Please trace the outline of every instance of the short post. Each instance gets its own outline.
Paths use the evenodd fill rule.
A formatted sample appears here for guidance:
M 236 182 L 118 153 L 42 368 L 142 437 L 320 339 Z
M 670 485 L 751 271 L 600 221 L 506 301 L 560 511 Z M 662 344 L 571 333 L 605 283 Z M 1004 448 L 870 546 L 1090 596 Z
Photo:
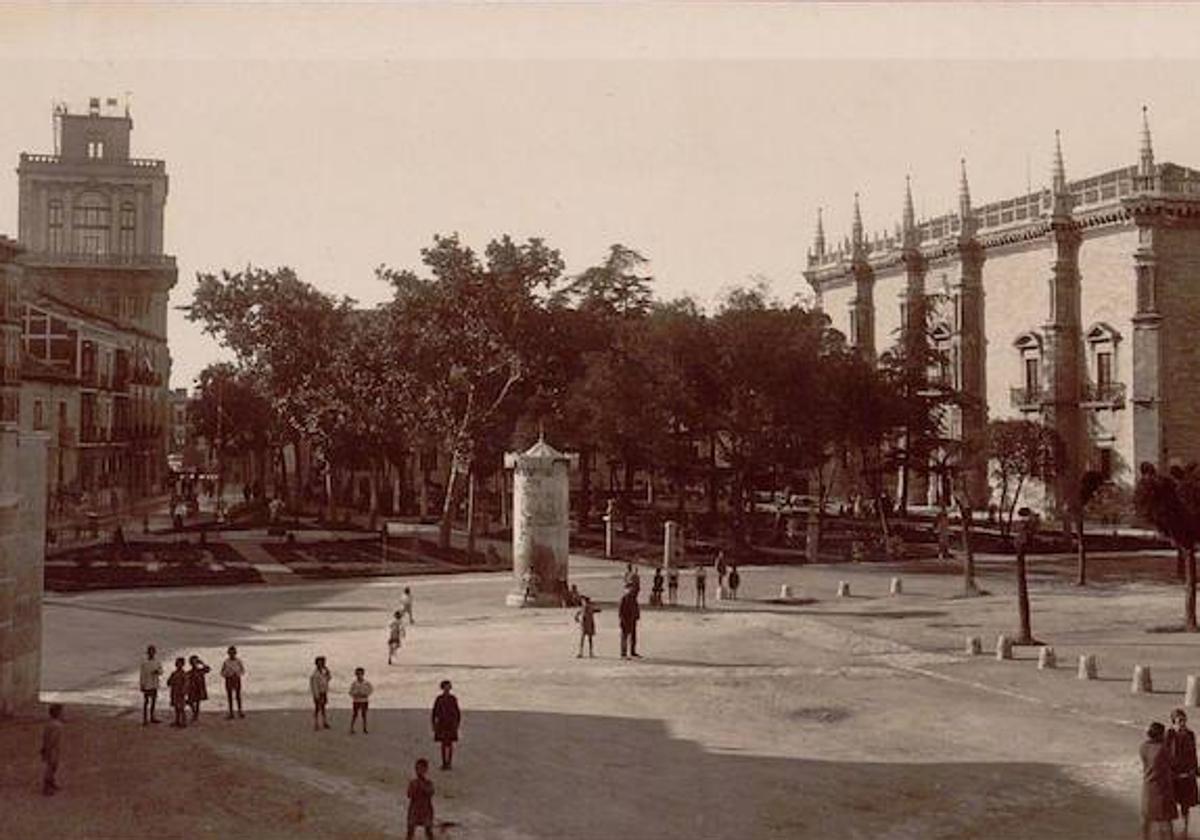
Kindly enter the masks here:
M 664 525 L 662 569 L 670 569 L 677 552 L 677 545 L 679 538 L 679 530 L 678 523 L 669 519 Z
M 901 595 L 903 591 L 901 578 L 897 577 L 893 577 L 891 580 L 890 589 L 890 594 L 893 596 Z
M 790 600 L 792 597 L 792 590 L 790 585 L 785 583 L 781 585 L 780 594 L 779 596 L 780 600 Z
M 1010 637 L 1004 634 L 1000 634 L 997 638 L 995 653 L 997 660 L 1012 660 L 1012 641 Z
M 842 598 L 850 597 L 850 587 L 848 581 L 839 581 L 837 587 L 837 597 Z
M 613 554 L 614 521 L 615 517 L 615 507 L 613 499 L 608 499 L 606 507 L 606 512 L 603 518 L 605 525 L 605 558 L 611 558 Z
M 1184 706 L 1191 707 L 1195 707 L 1200 706 L 1200 677 L 1193 675 L 1188 675 L 1186 683 Z
M 1049 646 L 1043 646 L 1040 651 L 1038 665 L 1039 670 L 1056 669 L 1057 666 L 1056 653 L 1053 647 Z
M 1085 654 L 1079 656 L 1077 678 L 1081 680 L 1095 680 L 1097 677 L 1097 663 L 1094 655 Z
M 1131 685 L 1131 693 L 1138 694 L 1153 692 L 1150 666 L 1135 665 Z
M 970 655 L 982 655 L 982 642 L 980 636 L 969 636 L 966 640 L 966 652 Z

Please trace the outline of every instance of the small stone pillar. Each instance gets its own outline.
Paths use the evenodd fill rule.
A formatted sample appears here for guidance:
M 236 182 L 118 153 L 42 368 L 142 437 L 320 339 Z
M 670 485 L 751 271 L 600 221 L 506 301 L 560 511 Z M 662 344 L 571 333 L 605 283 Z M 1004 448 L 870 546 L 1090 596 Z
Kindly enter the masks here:
M 897 577 L 893 577 L 891 580 L 890 589 L 890 595 L 895 596 L 901 595 L 903 593 L 902 582 L 901 578 Z
M 980 637 L 976 636 L 969 636 L 966 640 L 966 652 L 970 655 L 982 655 L 982 642 Z
M 1095 680 L 1097 677 L 1097 663 L 1094 655 L 1086 654 L 1080 656 L 1078 662 L 1078 667 L 1077 678 L 1081 680 Z
M 793 598 L 791 586 L 785 583 L 781 585 L 779 600 L 789 600 Z
M 560 604 L 568 583 L 569 533 L 569 470 L 577 464 L 578 456 L 557 451 L 540 438 L 531 448 L 523 453 L 506 453 L 504 466 L 513 470 L 513 588 L 505 599 L 509 606 L 551 606 Z
M 610 559 L 613 555 L 613 546 L 615 523 L 615 504 L 613 500 L 609 499 L 606 506 L 606 513 L 604 514 L 605 540 L 605 557 Z
M 850 587 L 848 581 L 839 581 L 837 587 L 837 597 L 842 598 L 850 597 Z
M 1009 636 L 1002 634 L 997 637 L 995 653 L 997 660 L 1012 660 L 1012 641 Z
M 1038 665 L 1039 670 L 1055 669 L 1057 666 L 1056 653 L 1053 647 L 1049 646 L 1043 646 L 1040 651 Z
M 682 540 L 682 530 L 677 522 L 668 520 L 664 524 L 663 555 L 662 566 L 664 570 L 668 569 L 677 564 L 681 552 Z
M 1131 694 L 1153 693 L 1151 673 L 1149 666 L 1135 665 L 1133 670 L 1133 674 L 1131 684 Z
M 1186 682 L 1186 686 L 1184 702 L 1184 706 L 1189 707 L 1195 707 L 1200 706 L 1200 677 L 1193 675 L 1188 675 Z

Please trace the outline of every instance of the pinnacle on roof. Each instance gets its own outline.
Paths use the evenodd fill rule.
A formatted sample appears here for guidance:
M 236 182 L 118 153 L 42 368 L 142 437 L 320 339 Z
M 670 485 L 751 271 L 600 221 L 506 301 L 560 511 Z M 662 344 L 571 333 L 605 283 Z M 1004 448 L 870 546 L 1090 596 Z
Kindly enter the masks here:
M 816 232 L 814 242 L 814 250 L 815 256 L 819 259 L 823 257 L 825 253 L 826 244 L 825 235 L 823 227 L 822 208 L 817 207 L 817 219 Z
M 861 256 L 864 252 L 864 243 L 863 226 L 860 209 L 859 200 L 859 194 L 856 192 L 854 196 L 851 247 L 854 256 Z
M 1055 135 L 1055 149 L 1053 162 L 1052 181 L 1053 211 L 1054 215 L 1069 215 L 1071 208 L 1071 196 L 1067 189 L 1067 185 L 1061 145 L 1060 133 L 1056 128 Z
M 915 217 L 911 189 L 911 176 L 905 175 L 905 193 L 901 227 L 902 241 L 906 247 L 916 245 L 916 232 Z
M 971 201 L 967 173 L 964 158 L 960 158 L 960 179 L 958 199 L 960 216 L 965 219 L 971 212 Z
M 1142 128 L 1139 167 L 1139 174 L 1145 177 L 1154 175 L 1154 159 L 1151 134 L 1148 122 L 1148 107 L 1142 106 Z

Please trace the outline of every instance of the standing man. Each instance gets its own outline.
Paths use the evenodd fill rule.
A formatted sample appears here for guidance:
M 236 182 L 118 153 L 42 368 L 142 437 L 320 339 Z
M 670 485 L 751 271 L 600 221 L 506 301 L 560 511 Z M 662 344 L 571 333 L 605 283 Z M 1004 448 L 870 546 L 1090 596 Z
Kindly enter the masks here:
M 701 609 L 706 608 L 706 570 L 704 564 L 696 565 L 695 574 L 695 586 L 696 608 Z
M 411 625 L 416 623 L 413 613 L 413 597 L 410 588 L 405 586 L 401 597 L 400 616 L 407 614 Z
M 143 698 L 143 725 L 156 724 L 160 722 L 155 716 L 157 694 L 160 686 L 160 682 L 163 669 L 161 664 L 156 657 L 156 649 L 155 645 L 149 645 L 146 650 L 146 659 L 140 663 L 139 683 Z
M 668 569 L 667 578 L 668 603 L 674 607 L 677 603 L 678 592 L 679 584 L 679 574 L 677 568 L 673 566 Z
M 227 650 L 227 658 L 221 667 L 221 674 L 224 679 L 228 708 L 227 719 L 233 719 L 235 698 L 238 718 L 244 718 L 241 691 L 241 684 L 245 671 L 244 663 L 237 657 L 237 650 L 235 646 L 230 646 Z
M 724 551 L 719 549 L 714 562 L 714 567 L 718 581 L 718 588 L 717 597 L 719 601 L 725 597 L 725 583 L 726 567 Z
M 458 731 L 461 720 L 461 712 L 456 698 L 451 692 L 452 684 L 448 679 L 440 682 L 441 693 L 434 701 L 431 717 L 434 739 L 441 745 L 442 770 L 451 770 L 454 744 L 458 739 Z
M 640 617 L 640 610 L 637 600 L 637 591 L 632 588 L 627 588 L 620 601 L 619 608 L 619 616 L 621 636 L 620 647 L 621 658 L 627 658 L 627 654 L 634 658 L 641 658 L 636 649 L 637 645 L 637 623 Z
M 43 794 L 48 796 L 54 794 L 59 788 L 56 781 L 56 774 L 60 758 L 63 726 L 62 719 L 63 705 L 55 703 L 49 706 L 49 719 L 44 729 L 41 750 L 41 756 L 44 765 L 43 788 Z

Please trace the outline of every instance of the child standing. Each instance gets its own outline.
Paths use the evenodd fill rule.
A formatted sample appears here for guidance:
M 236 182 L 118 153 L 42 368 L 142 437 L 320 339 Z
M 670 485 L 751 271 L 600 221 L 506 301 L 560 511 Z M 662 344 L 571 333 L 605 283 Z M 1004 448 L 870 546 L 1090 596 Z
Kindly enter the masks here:
M 367 721 L 368 701 L 373 689 L 371 683 L 365 680 L 365 668 L 359 667 L 355 669 L 355 680 L 350 683 L 349 693 L 352 699 L 352 717 L 350 733 L 354 734 L 357 720 L 361 716 L 363 724 L 363 733 L 368 734 Z
M 432 840 L 433 836 L 432 828 L 434 815 L 432 799 L 434 794 L 433 782 L 427 778 L 428 760 L 420 757 L 415 763 L 416 778 L 410 780 L 407 791 L 408 800 L 406 840 L 413 840 L 417 826 L 423 827 L 426 840 Z
M 244 718 L 241 690 L 241 682 L 245 672 L 244 663 L 238 658 L 236 646 L 230 646 L 227 651 L 227 658 L 222 665 L 221 674 L 224 679 L 228 708 L 227 719 L 233 719 L 235 698 L 238 718 Z
M 388 664 L 393 665 L 393 658 L 395 654 L 401 646 L 405 632 L 402 618 L 403 614 L 403 610 L 399 610 L 394 613 L 393 621 L 389 624 L 388 653 Z
M 149 645 L 146 650 L 146 659 L 140 663 L 139 676 L 139 683 L 143 698 L 143 725 L 160 722 L 155 716 L 157 695 L 163 669 L 161 664 L 156 657 L 156 649 L 154 645 Z
M 673 606 L 677 604 L 678 591 L 679 585 L 679 575 L 678 571 L 674 566 L 668 570 L 667 579 L 668 603 Z
M 44 729 L 41 750 L 41 757 L 44 765 L 43 784 L 43 794 L 48 796 L 54 794 L 59 788 L 56 781 L 56 774 L 60 758 L 63 726 L 62 719 L 63 705 L 56 703 L 49 706 L 49 719 Z
M 315 659 L 315 668 L 310 678 L 310 687 L 314 704 L 313 729 L 316 730 L 320 728 L 329 729 L 327 714 L 328 691 L 331 680 L 331 674 L 326 665 L 326 658 L 318 655 Z
M 193 724 L 198 721 L 201 702 L 208 699 L 206 684 L 206 675 L 212 670 L 197 655 L 193 655 L 189 657 L 190 670 L 188 674 L 188 704 L 191 708 Z
M 174 728 L 184 728 L 188 725 L 186 712 L 189 694 L 189 676 L 185 668 L 186 660 L 182 657 L 176 657 L 175 662 L 175 669 L 168 678 L 167 683 L 170 693 L 171 703 L 174 713 L 174 721 L 170 724 Z
M 575 615 L 575 620 L 580 626 L 579 650 L 576 658 L 582 658 L 585 639 L 586 640 L 590 657 L 594 657 L 594 650 L 593 646 L 595 631 L 595 615 L 599 611 L 588 596 L 581 596 L 582 603 Z
M 442 692 L 435 700 L 431 716 L 434 738 L 441 744 L 442 770 L 451 770 L 454 744 L 458 739 L 458 731 L 461 720 L 461 713 L 457 699 L 451 692 L 452 685 L 449 680 L 444 680 L 439 684 Z
M 404 587 L 401 599 L 401 605 L 398 617 L 407 613 L 410 624 L 415 624 L 415 619 L 413 615 L 413 598 L 410 587 Z
M 695 572 L 696 607 L 700 609 L 706 608 L 706 567 L 702 564 L 696 567 Z
M 738 589 L 740 585 L 740 575 L 736 564 L 730 566 L 728 574 L 728 583 L 731 600 L 737 600 L 738 596 Z

